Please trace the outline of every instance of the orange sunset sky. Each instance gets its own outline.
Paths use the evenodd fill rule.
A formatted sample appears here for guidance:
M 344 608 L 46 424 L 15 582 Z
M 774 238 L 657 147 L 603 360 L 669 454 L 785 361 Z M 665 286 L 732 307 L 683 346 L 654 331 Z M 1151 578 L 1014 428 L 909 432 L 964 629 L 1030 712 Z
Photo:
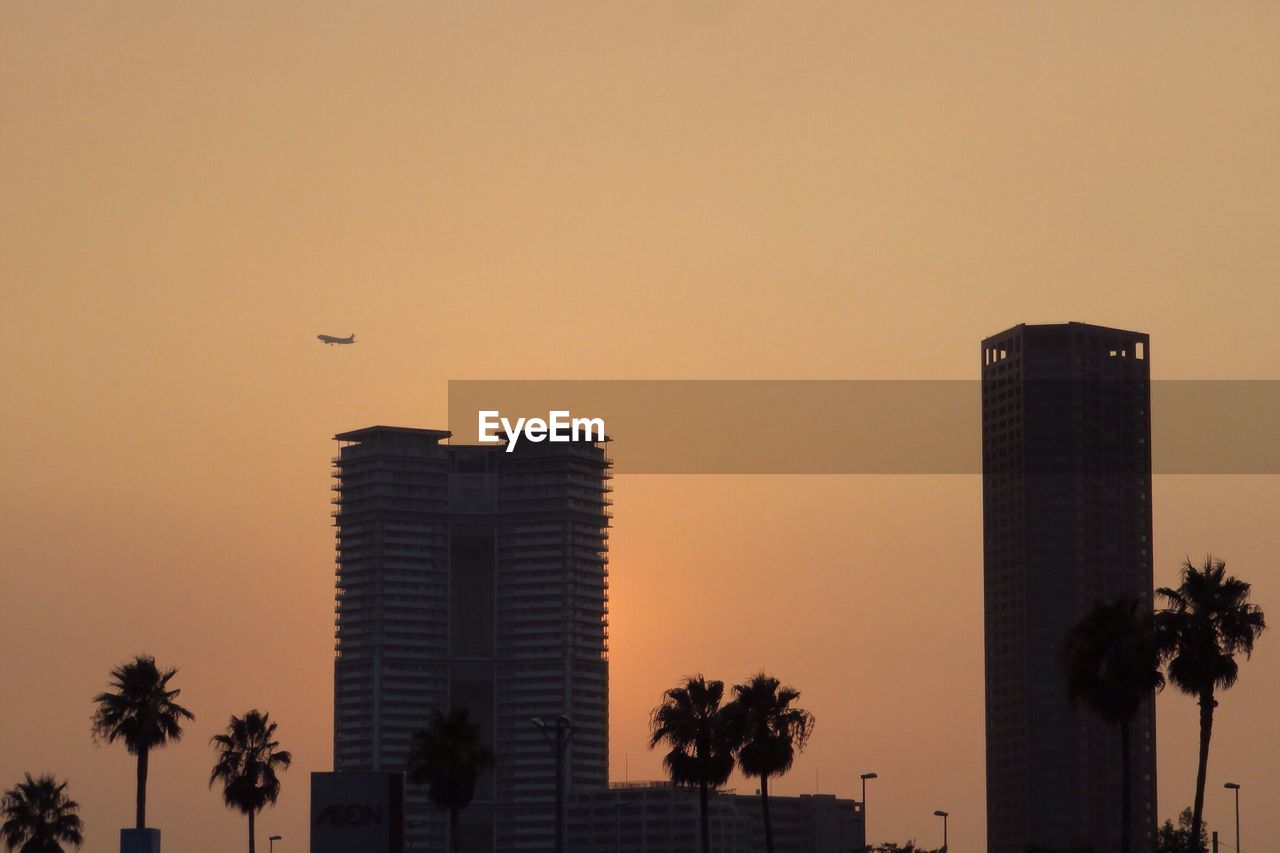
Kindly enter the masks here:
M 1280 378 L 1280 8 L 1272 3 L 545 3 L 220 0 L 216 2 L 7 2 L 0 6 L 0 447 L 0 788 L 29 770 L 67 776 L 87 826 L 87 853 L 108 853 L 133 815 L 133 759 L 89 740 L 90 701 L 114 664 L 145 650 L 181 670 L 175 682 L 198 721 L 152 760 L 149 815 L 172 851 L 241 850 L 245 826 L 207 787 L 212 733 L 250 706 L 269 710 L 296 762 L 259 830 L 286 836 L 281 851 L 306 849 L 308 771 L 331 768 L 333 554 L 328 467 L 333 433 L 375 423 L 445 426 L 446 381 L 465 378 L 977 378 L 980 338 L 1019 322 L 1087 321 L 1150 332 L 1156 378 Z M 684 674 L 740 679 L 763 667 L 798 687 L 819 722 L 814 740 L 778 789 L 856 794 L 858 773 L 872 771 L 869 839 L 942 843 L 935 809 L 949 809 L 952 850 L 985 848 L 979 477 L 621 477 L 617 481 L 611 552 L 611 776 L 659 778 L 659 756 L 645 748 L 648 710 Z M 1213 550 L 1280 624 L 1280 477 L 1156 477 L 1156 584 L 1173 583 L 1180 559 Z M 1280 765 L 1280 636 L 1265 635 L 1217 714 L 1205 812 L 1211 828 L 1229 830 L 1233 803 L 1222 781 L 1241 782 L 1246 851 L 1279 837 Z M 1193 800 L 1197 726 L 1193 701 L 1170 691 L 1159 700 L 1160 818 Z M 354 332 L 358 346 L 323 348 L 313 336 Z

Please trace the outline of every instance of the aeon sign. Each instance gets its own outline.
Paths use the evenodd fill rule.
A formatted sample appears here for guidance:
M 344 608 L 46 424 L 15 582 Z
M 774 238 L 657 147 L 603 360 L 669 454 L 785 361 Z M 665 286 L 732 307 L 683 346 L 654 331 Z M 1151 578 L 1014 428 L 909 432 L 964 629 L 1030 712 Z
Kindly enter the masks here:
M 337 826 L 361 826 L 374 824 L 381 825 L 383 821 L 383 810 L 381 806 L 374 806 L 352 803 L 343 805 L 333 804 L 324 807 L 316 818 L 316 824 L 321 825 L 325 824 Z
M 404 775 L 397 773 L 313 773 L 311 779 L 311 853 L 404 853 Z

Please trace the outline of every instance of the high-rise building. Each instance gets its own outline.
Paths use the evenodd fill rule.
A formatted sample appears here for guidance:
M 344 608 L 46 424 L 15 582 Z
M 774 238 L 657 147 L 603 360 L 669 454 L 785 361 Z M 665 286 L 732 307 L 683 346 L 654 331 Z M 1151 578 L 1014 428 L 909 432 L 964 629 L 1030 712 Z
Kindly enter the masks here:
M 341 447 L 334 464 L 337 541 L 337 649 L 334 691 L 334 765 L 336 771 L 397 771 L 403 769 L 413 731 L 424 728 L 432 708 L 466 707 L 497 755 L 497 770 L 483 779 L 459 829 L 463 851 L 547 850 L 552 846 L 555 827 L 555 767 L 552 750 L 532 718 L 565 715 L 573 722 L 564 771 L 569 792 L 607 786 L 607 546 L 610 463 L 600 442 L 522 442 L 509 454 L 504 447 L 447 445 L 448 431 L 376 426 L 336 435 Z M 406 796 L 407 850 L 445 849 L 446 823 L 418 786 L 410 786 Z
M 1130 596 L 1150 607 L 1153 593 L 1150 415 L 1150 347 L 1146 334 L 1077 323 L 1049 325 L 1020 325 L 982 341 L 982 376 L 987 796 L 989 853 L 1023 853 L 1028 844 L 1064 850 L 1083 843 L 1099 853 L 1121 850 L 1121 761 L 1119 729 L 1068 698 L 1061 652 L 1067 633 L 1095 602 Z M 1132 850 L 1148 850 L 1156 821 L 1155 715 L 1151 700 L 1132 724 Z

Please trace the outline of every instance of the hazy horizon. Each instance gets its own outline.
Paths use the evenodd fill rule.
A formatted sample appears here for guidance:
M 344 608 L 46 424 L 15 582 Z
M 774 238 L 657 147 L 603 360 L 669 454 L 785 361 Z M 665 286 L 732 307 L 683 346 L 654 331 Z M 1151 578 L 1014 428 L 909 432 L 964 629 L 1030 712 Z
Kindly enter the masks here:
M 0 17 L 0 271 L 5 309 L 0 629 L 6 689 L 0 704 L 0 790 L 43 770 L 67 779 L 86 823 L 86 853 L 107 853 L 133 817 L 133 758 L 89 739 L 90 702 L 114 665 L 141 651 L 181 670 L 174 682 L 197 717 L 183 741 L 152 756 L 148 814 L 170 850 L 243 849 L 244 821 L 207 788 L 211 737 L 234 712 L 269 710 L 295 760 L 278 805 L 259 816 L 259 836 L 284 835 L 276 851 L 300 850 L 307 836 L 308 772 L 331 769 L 334 557 L 328 505 L 333 434 L 376 423 L 445 428 L 449 379 L 978 378 L 980 339 L 1020 322 L 1085 321 L 1150 333 L 1153 378 L 1279 378 L 1280 172 L 1280 9 L 1265 3 L 922 7 L 820 2 L 797 7 L 709 2 L 624 6 L 285 2 L 269 7 L 239 1 L 215 4 L 7 5 Z M 869 789 L 869 840 L 942 843 L 935 809 L 948 809 L 953 850 L 984 850 L 981 495 L 979 476 L 629 476 L 616 479 L 610 547 L 611 778 L 661 779 L 660 754 L 646 749 L 648 714 L 666 688 L 692 672 L 734 682 L 762 668 L 800 689 L 817 734 L 776 791 L 858 795 L 860 772 L 878 772 Z M 1280 619 L 1280 476 L 1162 476 L 1153 485 L 1156 585 L 1175 583 L 1179 562 L 1211 551 L 1254 587 L 1253 600 Z M 1206 797 L 1206 820 L 1229 841 L 1233 800 L 1223 781 L 1240 782 L 1245 850 L 1280 835 L 1280 741 L 1264 735 L 1280 712 L 1280 640 L 1268 633 L 1217 710 Z M 1195 793 L 1196 704 L 1169 689 L 1158 701 L 1159 819 L 1175 817 Z M 314 335 L 355 331 L 357 345 L 327 348 Z

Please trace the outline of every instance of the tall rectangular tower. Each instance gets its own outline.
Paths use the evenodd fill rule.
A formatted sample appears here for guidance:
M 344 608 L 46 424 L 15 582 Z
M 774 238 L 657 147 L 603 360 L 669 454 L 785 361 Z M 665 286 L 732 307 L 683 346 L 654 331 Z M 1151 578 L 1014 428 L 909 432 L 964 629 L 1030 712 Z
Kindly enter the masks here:
M 546 850 L 554 840 L 554 760 L 533 717 L 567 715 L 575 727 L 565 761 L 569 791 L 607 786 L 607 546 L 610 464 L 601 443 L 520 443 L 511 454 L 502 446 L 442 445 L 448 431 L 376 426 L 336 435 L 342 449 L 334 461 L 337 544 L 337 651 L 334 690 L 335 770 L 396 771 L 403 769 L 413 731 L 425 728 L 431 709 L 466 706 L 498 758 L 496 772 L 483 779 L 473 804 L 463 812 L 462 849 L 469 851 Z M 410 785 L 407 797 L 407 850 L 446 849 L 446 821 L 431 808 L 422 789 Z
M 1066 692 L 1062 650 L 1066 634 L 1094 603 L 1130 595 L 1149 607 L 1153 599 L 1149 338 L 1145 334 L 1078 323 L 1050 325 L 1020 325 L 982 341 L 982 377 L 987 797 L 989 853 L 1023 853 L 1028 844 L 1062 850 L 1085 844 L 1098 853 L 1120 851 L 1121 757 L 1118 727 L 1101 721 L 1087 707 L 1073 705 Z M 1133 850 L 1148 850 L 1157 819 L 1154 696 L 1132 725 Z

